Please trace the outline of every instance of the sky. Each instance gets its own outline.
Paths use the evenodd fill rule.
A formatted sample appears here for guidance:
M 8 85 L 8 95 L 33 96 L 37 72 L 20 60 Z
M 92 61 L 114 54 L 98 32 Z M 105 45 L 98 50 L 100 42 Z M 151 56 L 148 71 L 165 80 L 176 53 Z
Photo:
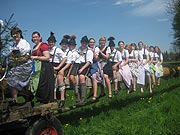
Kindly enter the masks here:
M 171 47 L 173 40 L 172 19 L 167 12 L 167 0 L 1 0 L 0 19 L 9 19 L 12 13 L 14 13 L 13 20 L 17 22 L 19 27 L 23 32 L 23 36 L 33 47 L 33 43 L 31 41 L 31 34 L 35 31 L 39 31 L 44 41 L 46 42 L 49 36 L 51 31 L 55 33 L 57 41 L 56 45 L 58 46 L 61 40 L 66 33 L 70 35 L 75 34 L 76 36 L 77 48 L 80 44 L 80 39 L 86 35 L 90 38 L 95 38 L 97 45 L 99 38 L 103 36 L 107 37 L 114 36 L 116 45 L 117 46 L 118 41 L 122 40 L 126 43 L 124 44 L 137 43 L 141 41 L 150 46 L 159 46 L 162 51 L 169 51 Z

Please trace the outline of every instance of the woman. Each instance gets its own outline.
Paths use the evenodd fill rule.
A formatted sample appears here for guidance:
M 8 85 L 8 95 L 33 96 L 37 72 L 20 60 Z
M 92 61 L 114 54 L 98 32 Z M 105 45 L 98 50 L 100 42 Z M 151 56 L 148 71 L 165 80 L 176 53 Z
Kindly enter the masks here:
M 129 57 L 129 65 L 131 72 L 133 80 L 132 82 L 133 86 L 133 91 L 136 91 L 137 75 L 138 75 L 138 53 L 137 48 L 135 43 L 131 43 L 131 49 Z
M 121 53 L 117 50 L 115 48 L 115 44 L 113 40 L 116 38 L 113 37 L 109 37 L 108 39 L 109 43 L 110 51 L 111 49 L 110 56 L 107 63 L 103 68 L 104 77 L 108 90 L 109 94 L 108 97 L 111 98 L 112 98 L 111 82 L 111 79 L 114 83 L 114 89 L 117 90 L 118 85 L 117 87 L 118 82 L 117 77 L 117 72 L 122 61 Z
M 103 68 L 106 63 L 107 65 L 107 61 L 110 55 L 111 49 L 110 51 L 110 47 L 106 46 L 106 37 L 101 37 L 99 40 L 99 50 L 100 48 L 99 52 L 99 56 L 98 56 L 100 67 L 102 70 L 101 71 L 103 75 Z M 105 82 L 103 79 L 103 85 L 100 85 L 101 88 L 100 89 L 101 93 L 100 91 L 100 96 L 98 98 L 104 97 L 106 94 L 105 93 L 104 84 L 105 86 Z
M 35 46 L 33 47 L 31 59 L 34 61 L 34 65 L 35 67 L 34 72 L 39 73 L 39 79 L 36 80 L 38 80 L 37 89 L 32 89 L 36 97 L 39 102 L 44 103 L 53 102 L 54 100 L 53 93 L 54 95 L 54 86 L 55 82 L 53 65 L 49 62 L 50 57 L 49 46 L 47 43 L 43 42 L 42 41 L 42 37 L 41 39 L 40 33 L 35 31 L 35 32 L 32 33 L 32 42 L 35 43 Z
M 59 73 L 60 69 L 56 69 L 59 65 L 60 65 L 60 68 L 63 66 L 66 60 L 66 56 L 64 52 L 54 44 L 56 44 L 56 39 L 54 35 L 55 34 L 51 32 L 50 37 L 47 39 L 49 47 L 50 47 L 50 52 L 51 58 L 50 56 L 50 61 L 53 65 L 54 68 L 55 70 L 56 68 L 55 76 L 58 76 L 58 71 Z M 59 98 L 60 95 L 64 95 L 62 94 L 60 94 L 58 89 L 58 91 L 56 91 L 56 87 L 54 90 L 54 100 L 57 100 L 57 96 Z M 59 85 L 59 83 L 58 81 L 57 83 L 58 77 L 56 81 L 55 87 L 57 84 L 58 83 Z M 61 82 L 63 82 L 62 80 Z
M 153 89 L 156 84 L 155 81 L 155 77 L 156 67 L 155 66 L 158 61 L 158 57 L 159 57 L 155 51 L 155 50 L 153 46 L 150 46 L 149 48 L 150 52 L 149 50 L 150 62 L 150 64 L 149 62 L 150 66 L 150 69 L 152 81 L 152 87 Z
M 79 49 L 78 50 L 79 56 L 75 63 L 75 66 L 73 66 L 72 71 L 70 77 L 71 82 L 72 82 L 76 92 L 77 92 L 77 97 L 79 98 L 80 96 L 79 105 L 84 105 L 86 101 L 86 75 L 88 74 L 90 67 L 91 62 L 92 64 L 93 58 L 93 54 L 92 50 L 89 49 L 88 46 L 87 47 L 89 41 L 88 40 L 87 36 L 83 36 L 85 37 L 82 37 L 81 41 L 81 45 Z M 75 80 L 75 76 L 77 76 L 78 74 L 79 80 L 79 91 L 77 88 L 77 84 Z
M 150 70 L 149 63 L 149 54 L 148 50 L 147 50 L 144 48 L 142 47 L 144 46 L 142 41 L 141 40 L 138 44 L 139 50 L 138 49 L 139 61 L 140 61 L 139 64 L 138 70 L 137 83 L 140 84 L 140 89 L 142 93 L 144 92 L 143 87 L 144 84 L 145 86 L 145 79 L 146 77 L 149 83 L 149 89 L 150 93 L 152 93 L 151 82 Z
M 96 45 L 95 47 L 95 40 L 94 38 L 90 38 L 89 41 L 89 47 L 93 52 L 94 53 L 93 60 L 93 64 L 92 62 L 91 67 L 89 75 L 90 76 L 92 80 L 93 90 L 93 96 L 92 100 L 95 101 L 96 101 L 97 97 L 98 83 L 102 83 L 103 85 L 103 75 L 101 71 L 101 67 L 100 66 L 98 57 L 99 55 L 100 50 L 99 49 Z
M 125 49 L 124 44 L 125 46 L 124 41 L 120 41 L 119 40 L 118 45 L 120 49 L 120 51 L 122 58 L 122 62 L 119 67 L 119 71 L 122 77 L 124 83 L 127 89 L 127 93 L 130 93 L 130 89 L 132 80 L 132 77 L 128 63 L 129 59 L 129 54 L 128 50 L 131 49 L 127 47 L 127 44 Z
M 159 87 L 160 83 L 160 79 L 163 75 L 163 69 L 162 65 L 163 61 L 163 56 L 161 51 L 159 47 L 157 46 L 155 46 L 155 52 L 158 54 L 159 58 L 158 56 L 158 61 L 155 66 L 156 67 L 156 71 L 155 75 L 157 79 L 157 84 Z
M 17 100 L 18 91 L 20 91 L 24 89 L 29 83 L 31 72 L 32 66 L 32 62 L 30 59 L 30 52 L 31 50 L 30 45 L 24 38 L 23 40 L 22 31 L 18 28 L 16 27 L 11 30 L 11 35 L 13 38 L 15 42 L 12 47 L 11 49 L 10 60 L 10 64 L 11 68 L 8 72 L 7 77 L 7 84 L 10 86 L 12 98 L 14 103 L 16 103 L 18 99 Z

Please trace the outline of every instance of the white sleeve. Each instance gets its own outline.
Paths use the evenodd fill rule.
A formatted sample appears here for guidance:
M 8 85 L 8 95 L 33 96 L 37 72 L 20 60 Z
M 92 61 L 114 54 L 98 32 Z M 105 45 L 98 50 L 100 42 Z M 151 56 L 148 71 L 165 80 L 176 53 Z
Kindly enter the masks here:
M 31 48 L 29 43 L 24 39 L 21 39 L 19 43 L 19 46 L 18 46 L 22 55 L 24 55 L 30 52 Z
M 56 53 L 59 58 L 62 59 L 66 57 L 67 57 L 65 53 L 59 48 L 57 48 Z
M 122 61 L 122 57 L 120 52 L 118 50 L 117 52 L 117 58 L 118 62 L 121 61 Z
M 133 50 L 135 51 L 135 57 L 139 56 L 138 55 L 138 51 L 137 50 Z
M 86 61 L 92 63 L 93 61 L 93 51 L 89 50 L 88 49 L 86 56 Z
M 159 56 L 156 52 L 155 54 L 155 58 L 159 58 Z
M 106 53 L 107 55 L 109 53 L 110 55 L 111 51 L 110 47 L 107 47 Z
M 125 50 L 126 54 L 125 52 L 126 56 L 126 58 L 129 57 L 129 53 L 128 50 Z
M 99 49 L 98 47 L 95 47 L 94 53 L 95 55 L 99 55 L 100 50 Z
M 163 56 L 161 52 L 160 57 L 161 55 L 161 61 L 163 61 Z

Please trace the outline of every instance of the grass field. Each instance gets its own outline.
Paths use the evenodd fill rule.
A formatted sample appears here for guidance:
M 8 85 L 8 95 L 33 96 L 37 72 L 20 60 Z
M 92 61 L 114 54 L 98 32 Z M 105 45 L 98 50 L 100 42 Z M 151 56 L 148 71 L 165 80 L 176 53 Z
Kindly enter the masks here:
M 108 97 L 101 98 L 99 102 L 74 110 L 69 112 L 63 113 L 58 116 L 63 125 L 65 135 L 180 135 L 180 78 L 171 78 L 167 80 L 162 80 L 160 88 L 156 86 L 153 92 L 153 95 L 150 95 L 147 88 L 143 94 L 138 90 L 128 95 L 124 89 L 124 85 L 117 96 L 115 96 L 111 99 L 107 98 Z M 72 105 L 74 102 L 74 96 L 73 91 L 68 91 L 66 94 L 67 99 L 66 106 Z

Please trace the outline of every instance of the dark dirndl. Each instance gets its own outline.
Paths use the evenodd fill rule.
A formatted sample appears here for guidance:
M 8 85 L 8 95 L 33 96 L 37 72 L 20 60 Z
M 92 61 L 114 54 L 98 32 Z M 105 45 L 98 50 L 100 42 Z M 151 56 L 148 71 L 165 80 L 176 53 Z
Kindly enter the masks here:
M 103 73 L 106 74 L 111 78 L 113 78 L 113 70 L 112 66 L 117 63 L 115 62 L 108 61 L 107 63 L 103 68 Z
M 53 65 L 49 62 L 45 61 L 41 61 L 41 69 L 39 81 L 39 84 L 38 84 L 36 96 L 37 100 L 43 103 L 53 102 L 54 98 L 53 96 L 54 92 L 54 88 L 55 88 L 54 84 L 55 84 L 54 72 Z

